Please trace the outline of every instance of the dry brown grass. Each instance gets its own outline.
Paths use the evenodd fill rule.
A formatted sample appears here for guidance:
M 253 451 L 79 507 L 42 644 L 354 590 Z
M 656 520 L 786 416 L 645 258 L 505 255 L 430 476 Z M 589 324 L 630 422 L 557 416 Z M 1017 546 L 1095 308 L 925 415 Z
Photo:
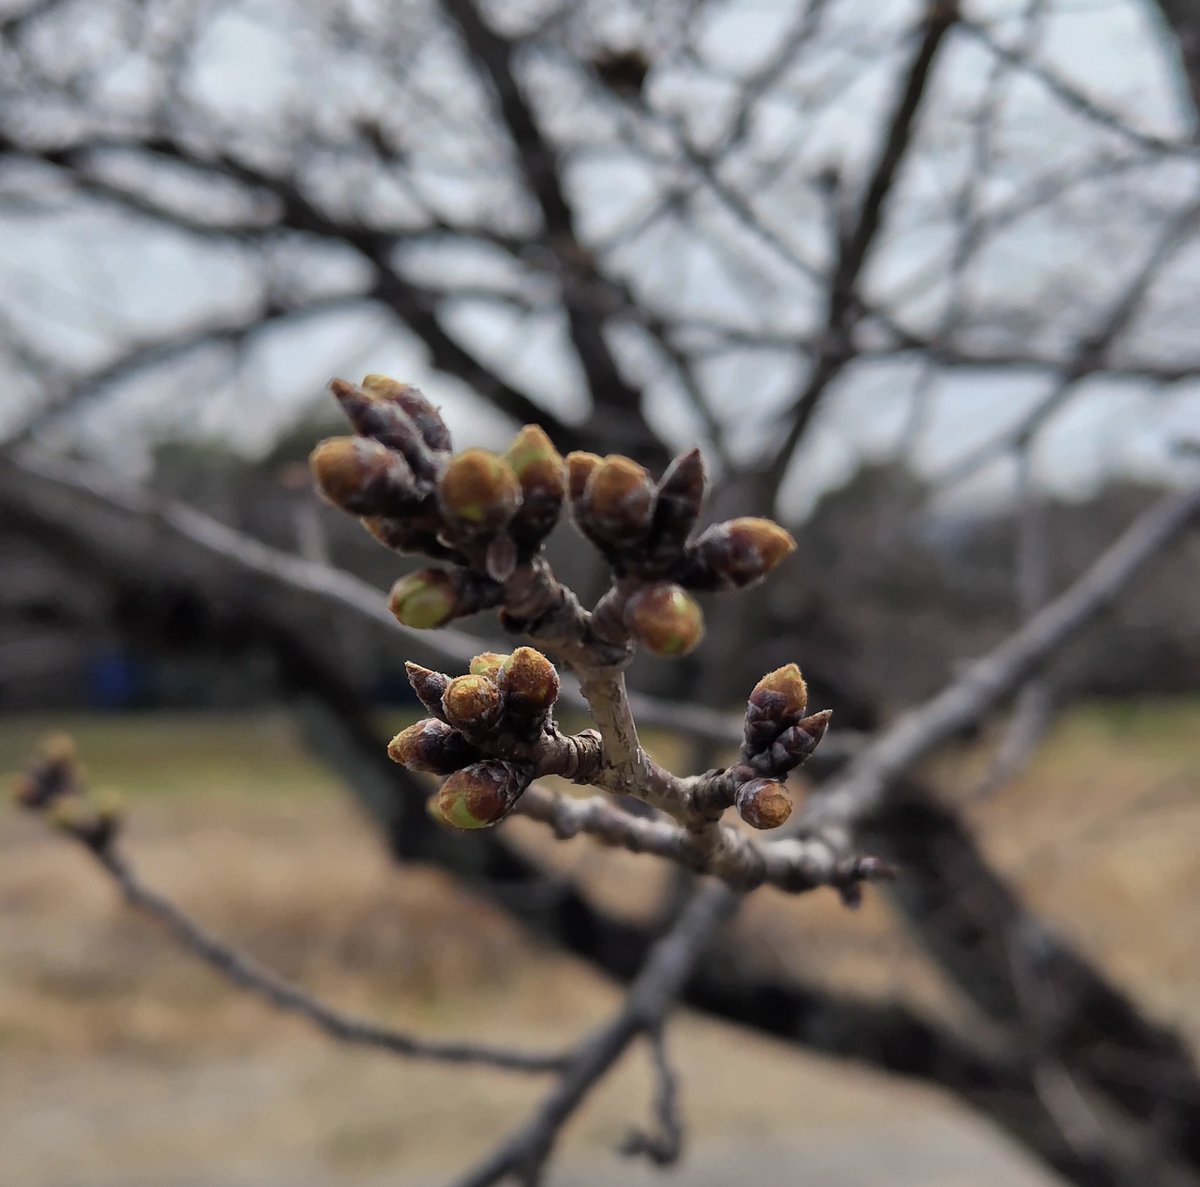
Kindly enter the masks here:
M 20 1184 L 254 1183 L 418 1182 L 482 1149 L 537 1097 L 541 1082 L 415 1065 L 334 1047 L 226 987 L 121 907 L 86 859 L 32 821 L 8 813 L 0 820 L 0 1134 L 6 1174 Z M 586 970 L 534 945 L 495 910 L 473 900 L 434 870 L 396 870 L 329 779 L 300 756 L 285 721 L 88 724 L 77 730 L 99 782 L 132 785 L 134 811 L 128 846 L 146 874 L 212 927 L 338 1003 L 429 1032 L 480 1035 L 539 1046 L 566 1040 L 601 1018 L 617 999 L 614 990 Z M 1200 779 L 1191 738 L 1200 712 L 1187 706 L 1119 722 L 1106 710 L 1078 715 L 1062 725 L 1033 769 L 1005 794 L 971 811 L 997 864 L 1018 880 L 1049 918 L 1070 933 L 1161 1015 L 1200 1040 L 1200 973 L 1193 960 L 1200 934 L 1200 862 L 1196 858 Z M 936 1094 L 795 1053 L 687 1016 L 674 1027 L 691 1124 L 718 1167 L 722 1150 L 784 1141 L 814 1152 L 820 1142 L 894 1161 L 906 1140 L 940 1126 L 985 1150 L 1000 1184 L 1039 1181 L 997 1153 L 999 1146 Z M 849 916 L 826 894 L 795 901 L 764 892 L 750 900 L 743 923 L 767 962 L 876 994 L 904 993 L 934 1009 L 949 1009 L 947 991 L 876 900 Z M 568 1143 L 599 1182 L 610 1162 L 598 1152 L 642 1114 L 650 1088 L 642 1060 L 631 1058 L 588 1108 Z M 648 860 L 602 851 L 582 839 L 555 849 L 556 858 L 620 909 L 644 911 L 663 873 Z M 0 735 L 0 767 L 21 751 L 44 723 L 26 721 Z M 942 763 L 939 775 L 954 786 L 980 758 L 965 754 Z M 548 844 L 528 822 L 515 824 L 528 844 Z

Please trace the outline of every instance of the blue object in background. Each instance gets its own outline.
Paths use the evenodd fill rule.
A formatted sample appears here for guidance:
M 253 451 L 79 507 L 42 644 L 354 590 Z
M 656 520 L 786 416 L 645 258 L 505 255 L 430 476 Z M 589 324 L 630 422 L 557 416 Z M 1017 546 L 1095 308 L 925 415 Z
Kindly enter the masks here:
M 137 703 L 146 684 L 141 664 L 121 649 L 113 648 L 96 652 L 89 660 L 87 667 L 87 692 L 89 704 L 95 708 L 110 710 L 128 708 Z

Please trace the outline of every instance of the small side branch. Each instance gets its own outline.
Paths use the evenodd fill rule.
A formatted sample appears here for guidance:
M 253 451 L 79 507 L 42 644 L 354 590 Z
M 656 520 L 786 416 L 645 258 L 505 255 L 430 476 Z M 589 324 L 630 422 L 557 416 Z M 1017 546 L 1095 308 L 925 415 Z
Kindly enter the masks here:
M 657 943 L 630 989 L 620 1010 L 582 1044 L 567 1070 L 531 1120 L 457 1183 L 457 1187 L 486 1187 L 512 1177 L 527 1185 L 540 1182 L 543 1167 L 564 1124 L 639 1035 L 660 1033 L 663 1021 L 719 926 L 733 916 L 740 899 L 723 886 L 709 885 L 693 896 L 670 931 Z
M 736 891 L 747 892 L 766 884 L 791 893 L 799 893 L 829 885 L 853 901 L 860 884 L 893 877 L 891 866 L 874 857 L 845 853 L 844 847 L 825 836 L 761 840 L 721 824 L 699 832 L 663 819 L 651 819 L 630 815 L 605 797 L 570 798 L 536 784 L 525 791 L 517 811 L 551 826 L 561 840 L 583 833 L 635 853 L 648 853 L 676 862 L 696 872 L 714 876 Z
M 126 902 L 157 921 L 176 941 L 228 981 L 282 1011 L 302 1017 L 320 1031 L 341 1042 L 384 1050 L 398 1056 L 455 1064 L 478 1064 L 505 1070 L 532 1073 L 559 1072 L 568 1064 L 566 1055 L 531 1053 L 474 1042 L 426 1040 L 337 1010 L 275 974 L 209 933 L 173 902 L 141 881 L 131 865 L 110 846 L 90 850 L 115 882 Z

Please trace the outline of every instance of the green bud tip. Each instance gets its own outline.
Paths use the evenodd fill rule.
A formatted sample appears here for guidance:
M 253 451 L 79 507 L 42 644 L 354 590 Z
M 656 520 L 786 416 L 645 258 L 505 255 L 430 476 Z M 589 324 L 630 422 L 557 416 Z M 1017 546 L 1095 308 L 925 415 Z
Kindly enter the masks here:
M 660 583 L 644 588 L 632 596 L 626 605 L 625 623 L 645 648 L 653 654 L 665 657 L 682 656 L 694 649 L 704 635 L 703 613 L 698 605 L 679 585 Z
M 453 619 L 457 599 L 453 581 L 449 573 L 434 569 L 425 569 L 396 581 L 389 598 L 389 609 L 401 624 L 416 629 L 436 629 Z

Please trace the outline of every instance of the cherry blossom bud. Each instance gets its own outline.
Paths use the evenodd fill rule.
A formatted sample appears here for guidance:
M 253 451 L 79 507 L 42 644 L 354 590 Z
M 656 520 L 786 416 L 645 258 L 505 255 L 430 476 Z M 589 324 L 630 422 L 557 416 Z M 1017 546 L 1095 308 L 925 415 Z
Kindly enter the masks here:
M 451 679 L 443 695 L 442 704 L 446 719 L 451 724 L 465 731 L 484 731 L 497 723 L 503 710 L 503 697 L 495 682 L 486 676 L 467 674 Z
M 415 629 L 435 629 L 454 619 L 458 602 L 458 586 L 450 572 L 436 569 L 424 569 L 399 580 L 393 586 L 389 599 L 389 608 L 400 623 Z
M 799 668 L 794 662 L 768 673 L 760 679 L 750 694 L 745 717 L 744 733 L 746 748 L 750 753 L 757 753 L 766 749 L 784 730 L 798 722 L 804 716 L 808 697 L 807 686 Z
M 519 547 L 527 550 L 536 548 L 547 537 L 558 521 L 566 489 L 566 479 L 563 459 L 540 426 L 528 425 L 521 429 L 506 452 L 505 458 L 516 476 L 521 488 L 521 504 L 508 529 Z
M 397 581 L 390 592 L 389 609 L 401 624 L 416 629 L 433 629 L 444 625 L 451 620 L 498 604 L 502 593 L 499 586 L 465 569 L 446 570 L 429 568 L 420 570 Z
M 418 427 L 401 406 L 359 386 L 336 378 L 329 386 L 354 428 L 361 436 L 375 441 L 402 456 L 417 477 L 424 480 L 432 480 L 437 474 L 437 461 L 434 454 L 427 446 Z
M 778 828 L 788 820 L 792 811 L 792 803 L 782 782 L 774 779 L 758 778 L 741 785 L 735 795 L 735 806 L 742 819 L 753 828 L 763 830 Z
M 491 826 L 503 819 L 513 808 L 532 780 L 532 771 L 506 762 L 485 761 L 472 764 L 450 775 L 443 784 L 434 802 L 433 810 L 444 823 L 459 829 L 475 829 Z
M 388 753 L 392 760 L 410 769 L 440 775 L 447 775 L 481 758 L 480 752 L 466 740 L 462 734 L 443 721 L 432 718 L 416 722 L 394 737 L 388 747 Z
M 665 557 L 675 555 L 681 552 L 699 516 L 706 494 L 707 480 L 704 462 L 700 450 L 694 449 L 674 459 L 657 486 L 652 534 L 652 550 Z
M 311 454 L 309 461 L 318 487 L 327 500 L 342 509 L 357 515 L 404 516 L 420 507 L 424 496 L 415 486 L 412 471 L 403 458 L 376 441 L 364 438 L 336 437 L 321 442 Z
M 703 614 L 697 603 L 679 586 L 666 583 L 659 583 L 642 588 L 630 598 L 625 607 L 624 620 L 629 629 L 647 650 L 653 654 L 666 657 L 680 656 L 688 653 L 697 645 L 704 633 Z
M 434 452 L 446 453 L 452 450 L 451 435 L 437 408 L 416 388 L 389 377 L 377 374 L 368 374 L 362 381 L 361 388 L 400 408 L 414 424 L 425 444 Z
M 502 666 L 509 658 L 507 654 L 488 651 L 474 657 L 471 662 L 469 668 L 470 674 L 485 676 L 495 680 Z
M 363 526 L 377 541 L 396 552 L 407 555 L 420 554 L 437 559 L 465 563 L 465 558 L 462 553 L 442 543 L 431 526 L 416 519 L 402 519 L 379 516 L 369 516 L 359 519 Z
M 771 520 L 754 517 L 745 517 L 710 526 L 688 549 L 684 567 L 680 570 L 679 578 L 688 588 L 710 590 L 749 587 L 762 580 L 796 548 L 795 541 L 787 531 Z
M 540 652 L 530 647 L 519 647 L 509 656 L 499 671 L 497 682 L 504 696 L 506 711 L 516 718 L 527 720 L 538 720 L 550 711 L 558 697 L 560 682 L 555 666 Z
M 512 518 L 520 503 L 521 491 L 516 477 L 507 461 L 491 452 L 481 449 L 468 449 L 451 458 L 439 480 L 438 495 L 443 514 L 451 525 L 472 534 L 494 531 L 506 525 Z
M 565 462 L 567 474 L 568 495 L 574 507 L 582 497 L 591 474 L 604 460 L 595 454 L 584 451 L 573 451 L 567 455 Z
M 642 541 L 650 530 L 654 506 L 654 488 L 645 469 L 631 459 L 620 455 L 610 455 L 592 470 L 578 508 L 579 525 L 599 540 L 611 544 L 624 546 Z
M 440 717 L 443 713 L 442 698 L 451 679 L 448 675 L 424 667 L 408 660 L 405 664 L 406 673 L 413 690 L 426 710 Z
M 45 739 L 28 769 L 16 777 L 12 785 L 11 792 L 14 802 L 21 807 L 36 811 L 44 810 L 60 800 L 78 795 L 82 787 L 83 772 L 73 740 L 64 733 Z
M 763 757 L 773 774 L 782 774 L 803 764 L 815 750 L 827 731 L 832 714 L 831 710 L 824 710 L 816 714 L 805 717 L 779 734 Z

